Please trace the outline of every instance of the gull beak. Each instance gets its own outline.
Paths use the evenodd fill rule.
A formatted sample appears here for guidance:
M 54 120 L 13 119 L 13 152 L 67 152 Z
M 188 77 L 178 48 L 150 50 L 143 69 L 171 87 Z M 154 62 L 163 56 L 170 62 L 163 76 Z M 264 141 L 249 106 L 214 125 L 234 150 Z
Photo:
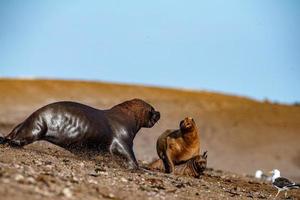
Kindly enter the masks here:
M 267 173 L 272 174 L 274 173 L 274 171 L 270 171 Z

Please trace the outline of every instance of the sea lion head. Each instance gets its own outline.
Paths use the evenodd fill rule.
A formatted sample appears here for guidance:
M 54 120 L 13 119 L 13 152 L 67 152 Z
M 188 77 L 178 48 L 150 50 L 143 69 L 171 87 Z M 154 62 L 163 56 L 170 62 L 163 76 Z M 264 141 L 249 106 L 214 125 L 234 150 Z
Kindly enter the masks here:
M 160 112 L 156 111 L 151 105 L 140 99 L 133 99 L 120 104 L 121 105 L 124 107 L 124 106 L 129 110 L 130 110 L 134 113 L 135 119 L 139 122 L 139 126 L 141 127 L 150 128 L 154 126 L 156 122 L 160 119 Z
M 185 119 L 180 122 L 180 130 L 182 130 L 184 132 L 189 132 L 193 131 L 196 127 L 196 125 L 194 119 L 190 117 L 186 117 Z
M 203 155 L 199 156 L 201 155 L 195 156 L 193 164 L 193 166 L 197 172 L 201 173 L 206 169 L 207 165 L 207 151 L 205 151 Z

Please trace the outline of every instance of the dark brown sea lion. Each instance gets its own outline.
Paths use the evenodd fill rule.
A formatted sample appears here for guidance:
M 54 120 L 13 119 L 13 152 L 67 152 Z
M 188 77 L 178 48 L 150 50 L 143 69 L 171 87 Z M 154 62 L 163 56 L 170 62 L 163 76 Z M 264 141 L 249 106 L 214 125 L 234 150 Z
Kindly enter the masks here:
M 17 146 L 23 146 L 39 140 L 44 140 L 65 148 L 73 147 L 92 146 L 100 147 L 101 150 L 108 151 L 112 154 L 119 154 L 128 161 L 129 168 L 135 169 L 139 167 L 133 151 L 133 141 L 137 132 L 143 127 L 148 128 L 152 127 L 160 118 L 160 113 L 156 111 L 152 106 L 140 99 L 133 99 L 117 105 L 107 110 L 101 110 L 78 103 L 74 102 L 58 102 L 47 105 L 39 109 L 30 115 L 26 120 L 15 127 L 10 134 L 5 137 L 0 139 L 1 143 L 6 143 Z
M 175 166 L 174 170 L 174 174 L 179 175 L 183 175 L 190 176 L 198 178 L 203 173 L 207 166 L 207 152 L 206 150 L 202 156 L 198 155 L 181 164 Z M 148 168 L 151 170 L 157 170 L 161 172 L 164 172 L 165 170 L 163 162 L 161 159 L 158 159 L 156 160 L 150 164 L 149 164 Z
M 176 165 L 186 161 L 200 154 L 200 140 L 199 136 L 198 129 L 194 120 L 190 117 L 186 117 L 185 119 L 180 122 L 180 130 L 167 130 L 158 138 L 157 143 L 157 152 L 159 157 L 163 160 L 165 171 L 168 173 L 172 173 L 174 170 L 174 165 Z

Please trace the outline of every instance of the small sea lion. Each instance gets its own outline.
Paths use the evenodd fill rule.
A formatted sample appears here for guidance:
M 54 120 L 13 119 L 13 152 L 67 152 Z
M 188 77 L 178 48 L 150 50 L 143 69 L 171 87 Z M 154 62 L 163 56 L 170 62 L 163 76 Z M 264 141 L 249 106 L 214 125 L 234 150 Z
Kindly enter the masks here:
M 207 165 L 207 152 L 204 152 L 204 153 L 202 156 L 198 155 L 192 158 L 186 162 L 175 167 L 175 170 L 174 174 L 179 175 L 183 175 L 190 176 L 194 177 L 199 178 L 200 175 L 204 173 L 202 172 L 206 169 Z
M 133 99 L 119 104 L 107 110 L 101 110 L 79 103 L 66 101 L 53 103 L 45 106 L 32 113 L 27 119 L 18 125 L 5 137 L 0 137 L 0 143 L 7 143 L 13 146 L 23 146 L 39 140 L 44 140 L 65 148 L 88 146 L 96 146 L 101 150 L 108 151 L 112 154 L 116 154 L 120 155 L 126 159 L 130 169 L 137 169 L 138 165 L 133 150 L 133 141 L 137 132 L 143 127 L 148 128 L 152 127 L 160 118 L 160 113 L 150 105 L 144 101 L 139 99 Z
M 166 173 L 172 173 L 174 170 L 174 166 L 186 161 L 200 154 L 200 140 L 197 126 L 193 118 L 187 117 L 181 121 L 179 125 L 180 129 L 176 130 L 167 130 L 158 138 L 156 147 L 159 158 L 162 159 Z
M 199 178 L 200 175 L 203 174 L 203 173 L 207 166 L 207 152 L 206 150 L 202 156 L 198 155 L 181 164 L 175 166 L 174 170 L 174 174 L 177 175 L 184 175 Z M 165 170 L 163 162 L 161 159 L 157 159 L 147 166 L 151 170 L 157 170 L 161 172 L 164 172 Z

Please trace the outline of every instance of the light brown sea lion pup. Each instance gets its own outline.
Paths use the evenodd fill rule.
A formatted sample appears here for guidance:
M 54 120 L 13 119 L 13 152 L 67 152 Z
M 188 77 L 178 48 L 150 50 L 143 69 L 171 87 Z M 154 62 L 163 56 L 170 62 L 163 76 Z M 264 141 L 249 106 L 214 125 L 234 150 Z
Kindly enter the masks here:
M 174 174 L 177 175 L 182 175 L 189 176 L 197 178 L 199 178 L 202 173 L 203 175 L 203 173 L 207 166 L 207 152 L 206 150 L 202 156 L 198 155 L 179 165 L 176 165 L 174 169 Z M 164 168 L 163 161 L 160 159 L 158 159 L 153 162 L 147 167 L 151 170 L 157 170 L 162 172 L 166 170 Z
M 202 156 L 198 155 L 192 158 L 186 162 L 175 167 L 175 169 L 174 174 L 179 175 L 183 175 L 190 176 L 194 177 L 199 178 L 200 175 L 204 173 L 202 172 L 206 169 L 207 163 L 207 152 L 206 150 Z
M 198 129 L 194 120 L 190 117 L 186 117 L 185 119 L 181 121 L 179 127 L 181 128 L 177 130 L 167 130 L 158 138 L 157 143 L 157 151 L 158 155 L 163 162 L 165 171 L 167 173 L 172 173 L 174 170 L 174 166 L 184 162 L 200 154 L 200 140 L 199 136 Z M 155 163 L 152 164 L 155 165 Z

